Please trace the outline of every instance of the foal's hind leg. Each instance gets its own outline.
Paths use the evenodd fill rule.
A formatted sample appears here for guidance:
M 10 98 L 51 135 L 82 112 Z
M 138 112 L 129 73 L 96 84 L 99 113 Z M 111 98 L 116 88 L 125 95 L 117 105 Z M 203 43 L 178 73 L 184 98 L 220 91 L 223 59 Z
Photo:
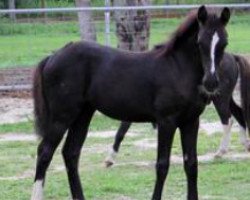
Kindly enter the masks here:
M 112 147 L 109 152 L 108 156 L 106 157 L 105 162 L 106 167 L 109 167 L 113 165 L 115 161 L 114 162 L 117 153 L 118 153 L 120 146 L 121 142 L 123 141 L 124 137 L 131 125 L 131 123 L 129 122 L 122 121 L 118 130 L 116 134 L 114 143 Z
M 62 151 L 65 163 L 67 170 L 68 178 L 71 190 L 72 198 L 74 199 L 81 200 L 85 200 L 81 185 L 80 178 L 78 172 L 78 168 L 79 158 L 82 146 L 86 138 L 89 125 L 94 112 L 94 109 L 87 107 L 83 112 L 71 126 L 69 129 L 65 144 L 64 143 L 63 151 Z
M 46 171 L 52 159 L 54 152 L 59 144 L 67 128 L 62 124 L 60 123 L 54 123 L 54 124 L 49 131 L 42 140 L 39 146 L 38 145 L 38 150 L 37 155 L 38 153 L 36 171 L 35 177 L 35 181 L 31 198 L 31 200 L 42 200 L 43 198 L 43 188 Z

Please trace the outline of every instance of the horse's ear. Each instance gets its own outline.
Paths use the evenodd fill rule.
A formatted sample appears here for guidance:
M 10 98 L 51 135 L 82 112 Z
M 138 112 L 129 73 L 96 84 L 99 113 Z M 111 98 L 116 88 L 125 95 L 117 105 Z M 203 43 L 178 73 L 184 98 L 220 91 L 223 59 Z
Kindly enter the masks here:
M 207 19 L 208 14 L 205 6 L 203 4 L 200 8 L 199 6 L 197 17 L 198 21 L 202 24 L 206 24 L 205 23 Z
M 223 25 L 226 25 L 228 22 L 230 18 L 230 9 L 227 7 L 226 7 L 222 10 L 221 14 L 220 19 Z

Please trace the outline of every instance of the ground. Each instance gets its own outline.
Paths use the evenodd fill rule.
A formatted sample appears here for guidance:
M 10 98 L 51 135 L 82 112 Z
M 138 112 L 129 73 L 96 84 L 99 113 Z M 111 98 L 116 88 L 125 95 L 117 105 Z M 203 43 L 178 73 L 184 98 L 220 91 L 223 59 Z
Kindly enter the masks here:
M 150 124 L 134 124 L 131 128 L 121 147 L 121 151 L 117 158 L 117 163 L 110 169 L 106 169 L 103 162 L 111 145 L 119 123 L 104 117 L 99 113 L 97 113 L 91 125 L 89 136 L 83 149 L 80 164 L 80 172 L 87 199 L 100 200 L 141 200 L 150 199 L 153 187 L 155 176 L 154 170 L 156 141 L 155 133 Z M 34 174 L 36 155 L 36 150 L 39 140 L 34 133 L 32 126 L 32 99 L 2 98 L 0 108 L 1 112 L 0 117 L 0 189 L 1 199 L 9 200 L 12 199 L 28 199 L 30 195 L 31 191 Z M 200 199 L 206 199 L 221 200 L 225 199 L 236 200 L 248 200 L 250 195 L 249 186 L 250 168 L 250 154 L 244 151 L 238 140 L 238 126 L 234 125 L 232 143 L 229 154 L 224 159 L 214 159 L 214 154 L 219 144 L 221 136 L 221 129 L 220 124 L 212 106 L 208 106 L 206 113 L 202 117 L 201 127 L 199 133 L 199 143 L 198 147 L 199 157 L 199 183 Z M 178 131 L 173 145 L 170 170 L 164 193 L 164 199 L 169 199 L 174 200 L 185 199 L 185 177 L 182 166 L 182 159 Z M 69 199 L 69 190 L 64 166 L 61 155 L 61 145 L 56 153 L 48 172 L 47 180 L 45 188 L 45 195 L 46 199 L 56 200 Z

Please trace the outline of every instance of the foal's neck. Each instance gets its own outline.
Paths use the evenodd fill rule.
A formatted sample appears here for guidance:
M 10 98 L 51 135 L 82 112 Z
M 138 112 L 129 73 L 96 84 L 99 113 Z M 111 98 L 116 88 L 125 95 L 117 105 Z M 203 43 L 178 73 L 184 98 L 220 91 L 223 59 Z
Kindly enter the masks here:
M 189 60 L 191 60 L 194 64 L 195 65 L 202 66 L 201 63 L 200 53 L 199 48 L 197 42 L 197 34 L 195 33 L 192 35 L 184 41 L 183 41 L 181 49 L 183 49 L 182 50 Z

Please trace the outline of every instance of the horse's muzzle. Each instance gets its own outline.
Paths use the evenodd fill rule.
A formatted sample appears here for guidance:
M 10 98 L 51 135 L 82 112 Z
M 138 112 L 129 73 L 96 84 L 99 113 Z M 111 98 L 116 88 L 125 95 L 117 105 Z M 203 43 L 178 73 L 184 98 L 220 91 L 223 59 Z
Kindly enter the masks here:
M 219 85 L 219 80 L 216 74 L 212 74 L 210 73 L 206 75 L 205 76 L 203 79 L 203 83 L 204 87 L 207 91 L 209 93 L 215 93 Z

